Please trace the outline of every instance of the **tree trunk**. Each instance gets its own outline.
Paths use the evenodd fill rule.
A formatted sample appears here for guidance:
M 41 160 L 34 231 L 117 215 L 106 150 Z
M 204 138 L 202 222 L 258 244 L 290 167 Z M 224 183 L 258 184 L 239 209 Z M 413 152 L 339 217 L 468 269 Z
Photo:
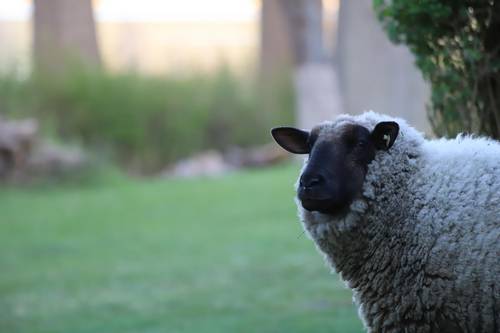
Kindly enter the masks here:
M 332 64 L 326 56 L 323 40 L 323 23 L 322 19 L 323 9 L 321 0 L 279 0 L 282 11 L 285 15 L 288 29 L 288 35 L 294 66 L 294 81 L 297 104 L 297 124 L 303 128 L 310 128 L 323 121 L 332 119 L 341 112 L 341 101 L 337 81 L 337 76 Z
M 323 44 L 323 37 L 322 14 L 323 12 L 321 0 L 279 0 L 287 20 L 292 51 L 294 62 L 297 66 L 307 63 L 320 63 L 325 61 L 325 54 Z
M 397 46 L 391 43 L 376 18 L 372 5 L 372 0 L 342 0 L 340 4 L 336 53 L 335 55 L 339 70 L 339 80 L 346 113 L 358 114 L 371 109 L 377 112 L 403 117 L 421 131 L 430 132 L 430 127 L 426 115 L 426 104 L 429 99 L 429 89 L 423 80 L 422 76 L 414 64 L 414 58 L 406 46 Z
M 261 10 L 261 26 L 260 33 L 261 37 L 260 50 L 260 72 L 264 80 L 273 80 L 274 77 L 282 75 L 288 71 L 292 65 L 293 61 L 289 36 L 289 29 L 286 17 L 280 5 L 280 0 L 263 0 Z
M 100 64 L 100 59 L 96 36 L 95 26 L 92 8 L 92 4 L 90 0 L 34 0 L 34 47 L 34 62 L 35 70 L 45 72 L 61 71 L 60 70 L 76 61 L 85 65 L 96 66 Z

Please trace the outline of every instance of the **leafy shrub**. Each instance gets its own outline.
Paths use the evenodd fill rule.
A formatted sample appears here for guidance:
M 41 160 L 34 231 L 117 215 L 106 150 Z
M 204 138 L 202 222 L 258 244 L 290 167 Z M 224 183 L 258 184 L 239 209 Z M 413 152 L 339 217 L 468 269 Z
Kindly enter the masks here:
M 127 168 L 144 172 L 154 171 L 177 159 L 205 149 L 223 150 L 231 146 L 248 146 L 267 142 L 269 138 L 268 129 L 277 123 L 292 121 L 293 107 L 292 90 L 286 80 L 275 85 L 273 99 L 263 98 L 256 82 L 250 79 L 244 80 L 223 67 L 214 74 L 196 74 L 172 77 L 147 77 L 132 73 L 112 74 L 102 71 L 92 71 L 76 68 L 62 75 L 52 77 L 36 76 L 23 80 L 11 75 L 4 75 L 0 80 L 0 113 L 8 113 L 12 115 L 36 115 L 46 126 L 53 127 L 62 139 L 77 140 L 91 148 L 112 154 L 115 159 Z
M 395 42 L 407 44 L 416 57 L 416 63 L 425 77 L 432 85 L 432 105 L 428 108 L 430 121 L 437 134 L 453 136 L 462 131 L 474 132 L 489 135 L 496 138 L 500 137 L 500 0 L 459 1 L 449 0 L 374 0 L 374 5 L 379 17 L 390 37 Z

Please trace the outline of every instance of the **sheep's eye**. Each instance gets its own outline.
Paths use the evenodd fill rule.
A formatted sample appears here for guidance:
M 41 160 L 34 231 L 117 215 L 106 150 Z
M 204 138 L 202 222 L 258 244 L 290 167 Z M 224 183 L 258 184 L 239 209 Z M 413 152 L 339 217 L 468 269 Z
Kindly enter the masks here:
M 367 146 L 367 142 L 363 140 L 359 140 L 361 141 L 358 141 L 356 145 L 358 146 L 356 147 L 363 148 Z
M 357 142 L 356 138 L 352 136 L 348 136 L 344 138 L 344 143 L 348 146 L 352 148 L 352 147 L 356 146 Z

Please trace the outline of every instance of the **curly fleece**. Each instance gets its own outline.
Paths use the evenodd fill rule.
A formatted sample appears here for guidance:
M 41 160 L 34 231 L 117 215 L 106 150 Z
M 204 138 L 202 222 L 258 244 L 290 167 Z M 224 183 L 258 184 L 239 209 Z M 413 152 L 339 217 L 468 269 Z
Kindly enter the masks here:
M 370 163 L 361 194 L 350 206 L 349 212 L 341 216 L 333 216 L 305 210 L 296 199 L 303 226 L 327 261 L 353 291 L 360 315 L 368 332 L 487 332 L 500 333 L 500 143 L 490 139 L 460 136 L 455 139 L 425 140 L 423 136 L 404 121 L 372 112 L 367 112 L 359 116 L 342 115 L 334 122 L 322 123 L 320 135 L 328 133 L 344 122 L 358 123 L 371 131 L 379 121 L 396 121 L 400 127 L 400 133 L 392 149 L 377 152 L 375 159 Z

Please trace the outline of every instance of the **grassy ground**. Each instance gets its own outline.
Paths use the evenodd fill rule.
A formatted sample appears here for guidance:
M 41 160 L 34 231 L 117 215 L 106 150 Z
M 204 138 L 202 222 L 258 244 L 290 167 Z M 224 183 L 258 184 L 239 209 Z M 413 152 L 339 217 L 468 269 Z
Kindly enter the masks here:
M 351 294 L 336 277 L 331 275 L 309 239 L 302 232 L 295 213 L 292 184 L 298 171 L 296 167 L 281 167 L 270 170 L 240 173 L 214 180 L 172 180 L 130 181 L 74 188 L 0 189 L 0 332 L 121 332 L 362 332 L 361 324 L 351 303 Z

